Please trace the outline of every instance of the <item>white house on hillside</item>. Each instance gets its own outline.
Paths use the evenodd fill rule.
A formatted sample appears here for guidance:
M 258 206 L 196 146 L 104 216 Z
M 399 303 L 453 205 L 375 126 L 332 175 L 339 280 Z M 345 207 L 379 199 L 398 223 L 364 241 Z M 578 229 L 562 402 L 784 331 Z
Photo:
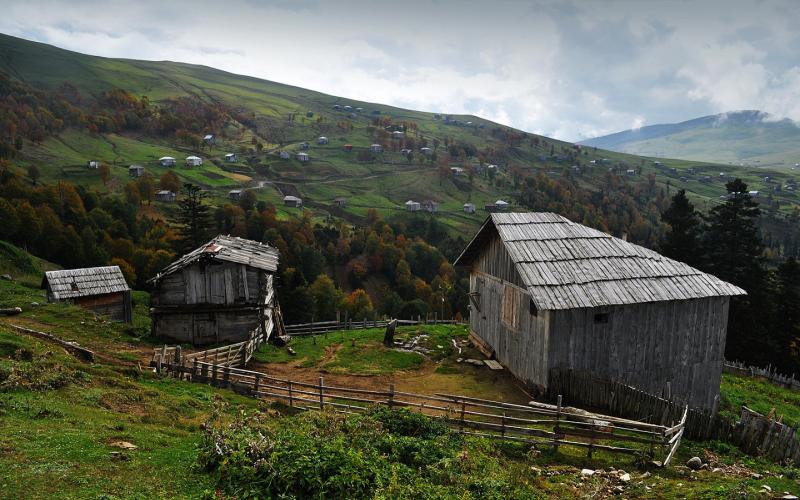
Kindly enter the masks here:
M 190 156 L 186 157 L 185 162 L 186 166 L 190 167 L 194 167 L 201 166 L 203 162 L 202 158 L 201 158 L 197 156 Z

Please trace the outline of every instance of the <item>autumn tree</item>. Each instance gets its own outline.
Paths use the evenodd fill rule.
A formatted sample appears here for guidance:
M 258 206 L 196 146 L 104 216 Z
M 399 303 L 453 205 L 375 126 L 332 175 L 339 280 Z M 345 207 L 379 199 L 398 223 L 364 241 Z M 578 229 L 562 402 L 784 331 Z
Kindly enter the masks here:
M 98 168 L 98 173 L 104 186 L 106 186 L 111 178 L 111 171 L 109 165 L 102 162 Z
M 331 320 L 336 318 L 336 314 L 342 302 L 343 296 L 342 292 L 336 287 L 332 279 L 327 274 L 320 274 L 314 282 L 309 286 L 314 303 L 314 316 L 315 320 Z
M 37 182 L 40 177 L 41 174 L 39 168 L 35 165 L 30 165 L 27 170 L 28 176 L 34 186 L 37 185 Z
M 343 302 L 343 307 L 348 314 L 349 318 L 355 321 L 359 321 L 365 319 L 372 319 L 375 317 L 375 313 L 371 299 L 364 289 L 358 288 L 348 295 Z

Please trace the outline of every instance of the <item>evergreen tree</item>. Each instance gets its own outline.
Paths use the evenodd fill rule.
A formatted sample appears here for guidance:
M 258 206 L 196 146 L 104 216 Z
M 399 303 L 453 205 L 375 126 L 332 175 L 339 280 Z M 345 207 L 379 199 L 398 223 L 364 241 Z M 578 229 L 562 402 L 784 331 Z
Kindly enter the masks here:
M 776 312 L 774 316 L 775 320 L 773 324 L 774 332 L 773 336 L 776 342 L 776 357 L 773 363 L 777 368 L 785 373 L 797 373 L 800 369 L 800 322 L 800 264 L 793 257 L 778 266 L 775 275 L 775 304 Z
M 760 211 L 756 202 L 749 196 L 746 184 L 738 178 L 726 184 L 728 196 L 726 201 L 710 210 L 703 240 L 704 253 L 707 259 L 706 269 L 719 278 L 732 283 L 744 289 L 749 295 L 732 297 L 730 307 L 726 353 L 727 359 L 738 359 L 761 364 L 770 354 L 769 302 L 767 298 L 767 276 L 763 266 L 763 248 L 758 229 Z
M 661 242 L 661 253 L 668 257 L 688 264 L 694 267 L 702 267 L 702 252 L 697 251 L 700 247 L 700 236 L 701 222 L 700 215 L 686 196 L 685 190 L 681 190 L 672 197 L 672 201 L 668 209 L 661 214 L 661 220 L 670 227 Z
M 186 252 L 198 247 L 210 238 L 210 230 L 213 226 L 211 218 L 210 208 L 205 202 L 207 195 L 201 188 L 190 183 L 185 183 L 183 189 L 183 195 L 179 203 L 179 209 L 175 220 L 180 226 L 179 234 L 180 234 L 179 242 L 182 251 Z

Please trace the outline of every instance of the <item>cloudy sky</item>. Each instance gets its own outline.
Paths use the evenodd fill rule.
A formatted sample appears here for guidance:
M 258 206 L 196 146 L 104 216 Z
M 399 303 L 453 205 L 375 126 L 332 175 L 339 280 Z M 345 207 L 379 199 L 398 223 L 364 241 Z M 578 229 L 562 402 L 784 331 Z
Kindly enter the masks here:
M 101 56 L 192 62 L 343 96 L 422 110 L 474 114 L 533 132 L 571 141 L 644 125 L 684 120 L 708 114 L 741 109 L 758 109 L 800 121 L 800 0 L 646 1 L 472 1 L 462 0 L 368 2 L 299 0 L 87 1 L 3 0 L 0 32 Z

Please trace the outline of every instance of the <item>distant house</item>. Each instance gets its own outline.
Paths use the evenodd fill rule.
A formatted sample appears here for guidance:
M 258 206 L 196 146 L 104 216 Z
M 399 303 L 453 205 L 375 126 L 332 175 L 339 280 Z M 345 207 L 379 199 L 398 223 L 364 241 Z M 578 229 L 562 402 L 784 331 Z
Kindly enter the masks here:
M 359 113 L 363 112 L 363 108 L 361 107 L 356 107 L 355 110 L 358 114 Z
M 658 161 L 652 161 L 653 165 L 659 167 L 663 165 L 662 162 Z
M 484 210 L 489 213 L 493 213 L 497 212 L 497 208 L 495 204 L 493 203 L 486 203 L 484 206 Z
M 420 152 L 426 155 L 428 155 L 432 153 L 432 149 L 429 147 L 422 147 L 421 149 L 420 147 Z
M 466 203 L 463 205 L 463 209 L 464 213 L 471 214 L 475 214 L 476 210 L 475 204 L 471 203 Z
M 176 199 L 176 193 L 168 190 L 161 190 L 156 192 L 155 196 L 155 200 L 161 202 L 174 202 Z
M 351 111 L 352 110 L 352 106 L 348 105 L 344 105 L 346 106 L 343 106 L 343 110 L 347 111 Z
M 408 155 L 412 153 L 412 150 L 407 148 L 404 148 L 400 150 L 400 153 L 404 155 Z
M 487 165 L 486 168 L 487 172 L 495 172 L 499 171 L 499 167 L 498 166 L 494 164 L 489 164 L 491 165 Z
M 634 169 L 627 169 L 626 171 L 626 175 L 632 176 L 636 174 L 636 170 Z
M 305 141 L 307 142 L 304 142 L 300 143 L 300 149 L 303 150 L 308 150 L 310 146 L 309 142 Z
M 87 168 L 90 169 L 98 169 L 100 165 L 100 162 L 95 160 L 92 160 L 87 162 Z
M 494 204 L 498 211 L 505 211 L 509 208 L 510 204 L 507 202 L 503 200 L 496 200 Z
M 392 133 L 392 137 L 395 139 L 400 139 L 404 137 L 404 132 L 402 131 L 393 131 Z
M 430 213 L 437 213 L 438 211 L 439 206 L 438 202 L 431 200 L 427 200 L 423 202 L 422 201 L 421 208 L 424 210 Z
M 370 150 L 373 152 L 378 153 L 383 152 L 383 146 L 379 144 L 373 144 L 370 146 Z
M 208 134 L 204 136 L 203 141 L 207 144 L 211 145 L 215 145 L 216 141 L 215 135 L 211 134 Z
M 310 157 L 309 157 L 308 153 L 303 152 L 299 152 L 296 156 L 297 160 L 304 163 L 310 161 Z
M 290 159 L 290 155 L 289 152 L 285 151 L 280 151 L 279 153 L 279 157 L 282 159 Z
M 343 150 L 346 152 L 352 152 L 353 148 L 353 145 L 351 144 L 347 144 L 343 145 Z
M 234 189 L 236 190 L 230 190 L 228 193 L 228 198 L 233 201 L 240 201 L 243 190 L 239 189 Z
M 48 302 L 70 301 L 85 309 L 108 316 L 114 321 L 131 322 L 132 310 L 131 291 L 119 267 L 115 266 L 100 267 L 54 271 L 47 271 L 42 282 L 42 288 L 46 289 Z
M 319 138 L 318 136 L 317 143 L 320 145 L 325 145 L 329 143 L 329 142 L 328 138 L 324 136 L 320 136 Z
M 334 205 L 338 207 L 346 207 L 346 198 L 342 197 L 338 197 L 334 199 Z
M 464 169 L 460 167 L 451 167 L 450 170 L 452 175 L 455 176 L 463 176 L 464 174 Z
M 749 196 L 754 198 L 759 197 L 759 191 L 750 191 L 748 192 Z
M 225 161 L 231 163 L 237 162 L 237 155 L 234 153 L 229 153 L 225 155 Z
M 308 118 L 312 118 L 314 115 L 315 114 L 311 111 L 307 111 L 306 113 L 306 117 Z
M 290 195 L 283 197 L 284 205 L 295 208 L 302 208 L 303 204 L 301 198 Z
M 190 167 L 194 167 L 201 166 L 203 163 L 203 159 L 197 156 L 189 156 L 185 158 L 185 162 L 186 166 Z
M 140 165 L 132 165 L 130 166 L 129 167 L 129 176 L 135 178 L 137 178 L 143 176 L 145 172 L 145 167 Z
M 420 210 L 420 203 L 412 200 L 408 200 L 405 204 L 405 209 L 410 212 L 415 212 Z
M 341 106 L 337 104 L 334 104 L 332 107 L 332 109 L 336 110 L 340 110 L 341 108 Z
M 161 157 L 159 160 L 159 164 L 163 167 L 174 167 L 176 164 L 176 160 L 174 157 L 164 156 L 166 157 Z

